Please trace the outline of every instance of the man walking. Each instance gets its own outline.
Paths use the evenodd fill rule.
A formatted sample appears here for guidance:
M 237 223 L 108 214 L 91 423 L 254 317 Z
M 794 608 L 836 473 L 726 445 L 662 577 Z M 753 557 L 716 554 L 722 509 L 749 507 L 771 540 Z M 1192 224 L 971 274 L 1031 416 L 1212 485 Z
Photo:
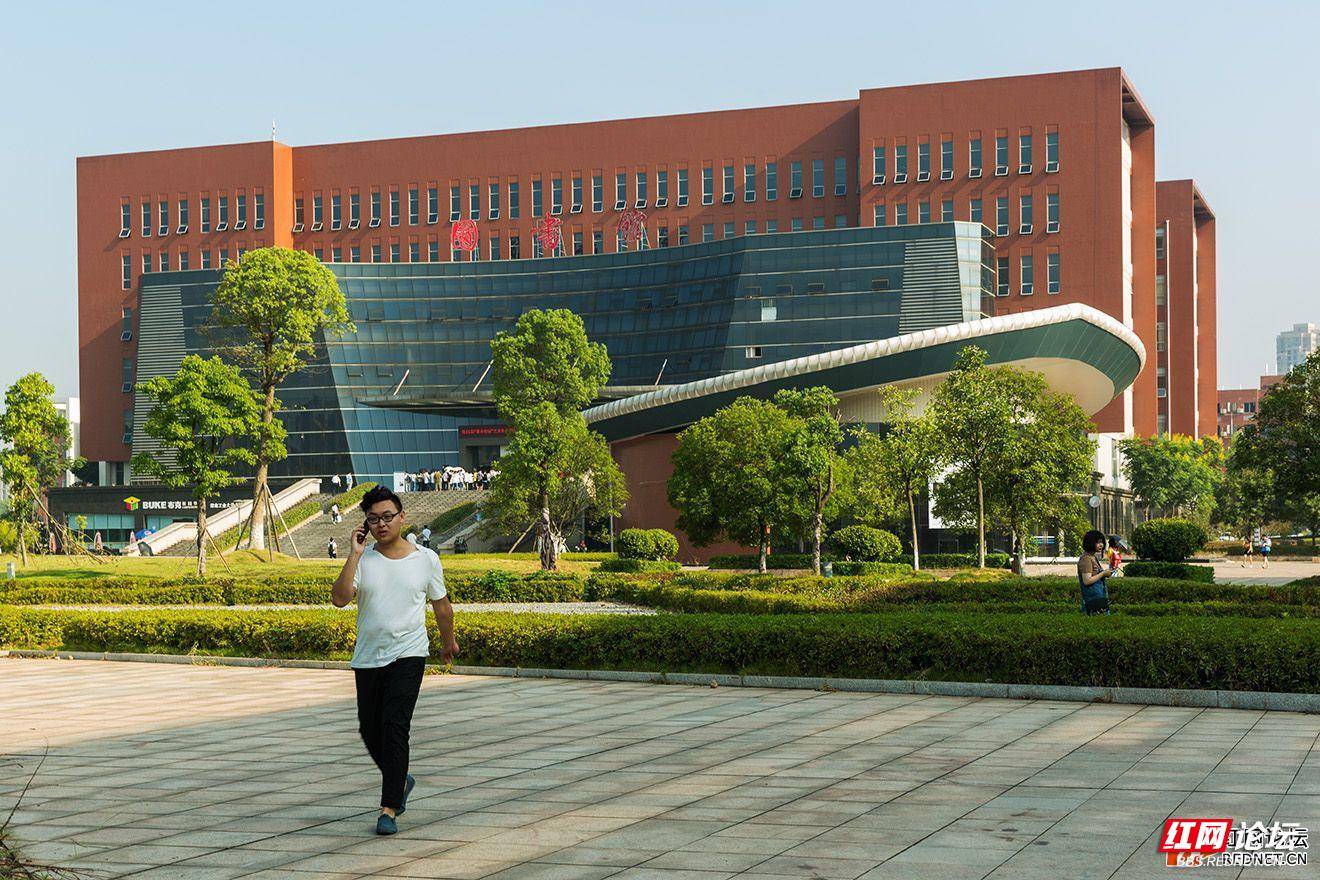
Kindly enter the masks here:
M 367 492 L 361 503 L 366 522 L 352 533 L 349 556 L 332 589 L 332 603 L 340 608 L 357 598 L 357 640 L 351 664 L 355 675 L 360 735 L 382 776 L 381 812 L 377 819 L 376 832 L 382 835 L 394 834 L 416 780 L 408 772 L 410 725 L 430 649 L 425 617 L 425 602 L 431 601 L 441 638 L 441 658 L 448 663 L 459 651 L 454 635 L 452 606 L 446 592 L 439 556 L 402 538 L 406 518 L 400 498 L 392 491 L 379 485 Z M 376 540 L 368 549 L 368 534 Z

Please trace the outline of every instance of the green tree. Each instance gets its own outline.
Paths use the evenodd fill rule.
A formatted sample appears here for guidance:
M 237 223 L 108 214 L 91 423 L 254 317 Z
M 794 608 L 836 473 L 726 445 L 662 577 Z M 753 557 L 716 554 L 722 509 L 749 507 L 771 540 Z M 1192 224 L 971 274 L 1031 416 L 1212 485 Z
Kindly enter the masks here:
M 254 451 L 239 444 L 253 435 L 261 425 L 261 409 L 250 387 L 238 371 L 215 356 L 208 360 L 189 354 L 173 377 L 156 377 L 138 384 L 138 391 L 153 400 L 143 431 L 159 441 L 164 449 L 173 454 L 173 462 L 143 452 L 133 456 L 134 471 L 154 477 L 173 489 L 189 489 L 197 504 L 197 575 L 206 575 L 206 522 L 208 501 L 235 481 L 232 470 L 241 465 L 251 465 L 255 460 Z
M 801 510 L 797 519 L 810 530 L 814 573 L 820 575 L 822 547 L 826 509 L 835 493 L 840 465 L 839 447 L 843 439 L 838 413 L 838 398 L 828 387 L 816 386 L 803 389 L 782 389 L 774 395 L 773 404 L 792 417 L 794 424 L 784 463 L 790 480 L 783 488 L 791 498 L 801 502 Z
M 958 523 L 973 524 L 978 537 L 978 567 L 985 566 L 986 534 L 985 482 L 991 469 L 997 465 L 1014 431 L 1011 398 L 1003 380 L 1003 372 L 987 366 L 986 352 L 974 346 L 966 346 L 958 355 L 952 372 L 937 389 L 930 410 L 930 417 L 941 440 L 941 456 L 953 471 L 941 480 L 935 506 L 942 517 Z M 970 505 L 965 491 L 953 491 L 964 484 L 972 488 Z
M 305 368 L 316 347 L 328 335 L 340 335 L 357 330 L 349 318 L 345 299 L 333 273 L 307 252 L 270 246 L 249 251 L 238 261 L 228 263 L 215 295 L 211 321 L 221 352 L 250 378 L 262 401 L 260 424 L 255 432 L 255 468 L 253 505 L 249 545 L 257 550 L 265 547 L 265 497 L 269 491 L 267 483 L 270 465 L 286 457 L 286 431 L 275 415 L 279 407 L 275 391 L 290 375 Z
M 916 500 L 926 491 L 940 464 L 941 444 L 932 419 L 927 415 L 913 416 L 913 407 L 918 391 L 886 387 L 879 390 L 885 412 L 885 428 L 881 434 L 862 429 L 856 431 L 857 443 L 846 456 L 852 481 L 849 493 L 853 515 L 858 519 L 878 526 L 886 523 L 901 504 L 905 509 L 909 526 L 914 569 L 921 570 L 916 509 Z
M 1255 419 L 1244 428 L 1237 443 L 1243 444 L 1241 464 L 1272 473 L 1276 510 L 1281 518 L 1308 527 L 1314 547 L 1320 526 L 1320 352 L 1316 352 L 1286 375 L 1282 381 L 1269 389 L 1262 400 Z
M 493 397 L 499 412 L 514 432 L 506 453 L 500 460 L 500 476 L 492 485 L 492 495 L 487 502 L 496 521 L 507 524 L 537 522 L 542 569 L 555 570 L 565 525 L 589 505 L 601 515 L 617 515 L 627 498 L 623 478 L 602 437 L 588 429 L 580 411 L 597 397 L 611 370 L 605 346 L 588 340 L 582 320 L 569 310 L 533 310 L 522 314 L 512 332 L 500 332 L 492 342 Z
M 67 418 L 53 404 L 54 386 L 39 373 L 31 373 L 21 377 L 5 393 L 5 411 L 0 417 L 0 475 L 9 489 L 12 507 L 9 512 L 23 564 L 27 564 L 28 540 L 42 496 L 57 484 L 67 471 L 82 466 L 82 459 L 70 459 L 71 432 Z
M 1147 437 L 1120 440 L 1124 471 L 1131 483 L 1133 491 L 1146 507 L 1148 515 L 1152 509 L 1171 511 L 1178 515 L 1194 513 L 1206 521 L 1213 505 L 1215 489 L 1223 475 L 1223 447 L 1217 437 L 1192 438 L 1184 435 Z
M 669 503 L 679 512 L 677 524 L 698 546 L 706 546 L 721 537 L 759 549 L 758 571 L 766 572 L 771 528 L 793 520 L 796 503 L 786 488 L 796 477 L 788 472 L 789 450 L 799 427 L 792 416 L 773 403 L 744 396 L 690 426 L 681 433 L 673 458 L 673 472 L 667 485 Z
M 1256 529 L 1264 526 L 1272 517 L 1276 508 L 1273 492 L 1275 480 L 1272 470 L 1254 467 L 1249 464 L 1249 453 L 1239 434 L 1228 457 L 1225 475 L 1216 490 L 1215 520 L 1238 536 L 1251 537 Z

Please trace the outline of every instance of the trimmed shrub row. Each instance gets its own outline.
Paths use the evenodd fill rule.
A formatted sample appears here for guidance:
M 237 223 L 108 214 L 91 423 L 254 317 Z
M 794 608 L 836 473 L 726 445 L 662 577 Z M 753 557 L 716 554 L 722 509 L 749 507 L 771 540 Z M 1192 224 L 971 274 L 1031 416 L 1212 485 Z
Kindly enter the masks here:
M 758 568 L 758 554 L 753 554 L 714 555 L 707 564 L 710 569 L 722 570 L 754 570 Z M 811 554 L 789 553 L 772 553 L 767 558 L 767 568 L 777 570 L 811 569 L 813 560 Z M 822 562 L 835 559 L 831 554 L 822 554 Z
M 678 562 L 660 559 L 617 558 L 604 560 L 598 567 L 598 571 L 625 573 L 669 572 L 681 570 L 681 566 Z
M 617 542 L 619 556 L 624 559 L 657 561 L 672 559 L 677 555 L 679 547 L 677 539 L 674 535 L 663 529 L 650 529 L 630 528 L 624 530 L 618 535 Z
M 912 564 L 895 562 L 857 561 L 840 560 L 832 562 L 832 571 L 837 576 L 875 575 L 891 577 L 913 574 Z
M 977 568 L 977 553 L 922 553 L 919 561 L 923 568 L 940 569 Z M 1008 554 L 997 552 L 987 552 L 985 563 L 987 568 L 1010 568 L 1011 559 Z M 913 565 L 912 554 L 903 554 L 896 557 L 895 561 Z
M 1181 562 L 1168 562 L 1139 560 L 1124 564 L 1123 569 L 1125 576 L 1160 578 L 1194 581 L 1205 583 L 1214 583 L 1215 575 L 1213 567 L 1208 565 L 1198 565 Z
M 468 614 L 456 620 L 463 663 L 475 665 L 971 681 L 1135 687 L 1258 690 L 1311 693 L 1320 690 L 1320 620 L 1219 619 L 1211 617 L 1140 617 L 911 611 L 882 614 L 724 615 L 714 614 L 657 616 Z M 355 627 L 351 615 L 320 610 L 259 612 L 158 610 L 115 613 L 82 611 L 0 608 L 0 642 L 10 647 L 215 653 L 276 657 L 344 657 L 352 648 Z

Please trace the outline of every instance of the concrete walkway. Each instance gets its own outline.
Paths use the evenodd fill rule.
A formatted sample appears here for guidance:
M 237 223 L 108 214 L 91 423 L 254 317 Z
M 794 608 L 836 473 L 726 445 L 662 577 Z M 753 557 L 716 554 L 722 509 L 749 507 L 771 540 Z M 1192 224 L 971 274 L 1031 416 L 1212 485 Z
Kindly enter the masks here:
M 1320 826 L 1320 716 L 1114 705 L 445 676 L 427 677 L 413 727 L 413 765 L 419 784 L 395 838 L 372 834 L 379 779 L 357 739 L 350 674 L 331 671 L 0 659 L 0 805 L 7 807 L 50 748 L 15 819 L 17 838 L 31 857 L 98 877 L 348 880 L 361 877 L 527 880 L 691 880 L 819 878 L 1135 878 L 1171 876 L 1156 851 L 1156 836 L 1169 815 L 1298 822 L 1313 830 Z M 1316 877 L 1314 861 L 1308 868 L 1192 872 L 1199 877 Z

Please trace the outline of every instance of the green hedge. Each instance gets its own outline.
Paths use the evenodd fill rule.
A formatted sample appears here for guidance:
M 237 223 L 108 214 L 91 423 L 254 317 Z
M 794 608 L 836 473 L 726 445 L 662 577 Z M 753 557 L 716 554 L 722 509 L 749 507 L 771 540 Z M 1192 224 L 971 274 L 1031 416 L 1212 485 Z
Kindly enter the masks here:
M 1133 548 L 1141 559 L 1165 562 L 1182 562 L 1206 545 L 1208 536 L 1204 527 L 1198 523 L 1189 520 L 1173 518 L 1152 519 L 1138 524 L 1133 529 L 1131 540 Z
M 464 664 L 500 666 L 643 670 L 1140 687 L 1253 690 L 1312 693 L 1320 689 L 1320 620 L 1219 619 L 1211 617 L 1143 617 L 907 611 L 883 614 L 722 615 L 718 614 L 648 616 L 467 614 L 455 621 Z M 0 643 L 10 647 L 214 653 L 274 657 L 344 657 L 351 651 L 354 635 L 353 615 L 325 610 L 256 612 L 155 610 L 117 613 L 0 608 Z
M 1133 561 L 1124 565 L 1123 570 L 1125 576 L 1177 579 L 1207 583 L 1214 583 L 1215 578 L 1214 567 L 1207 565 L 1198 565 L 1181 562 Z
M 673 559 L 677 554 L 679 549 L 677 538 L 671 533 L 663 529 L 650 529 L 630 528 L 622 530 L 617 539 L 618 553 L 621 558 L 628 559 L 657 561 Z
M 709 568 L 727 570 L 754 570 L 758 568 L 758 554 L 734 554 L 712 556 L 707 564 Z M 811 554 L 787 553 L 772 553 L 767 558 L 767 568 L 775 570 L 795 570 L 800 569 L 811 570 L 813 562 Z M 832 555 L 822 554 L 822 562 L 835 559 Z
M 839 560 L 832 562 L 832 572 L 837 576 L 868 575 L 896 576 L 913 575 L 913 570 L 911 564 L 894 562 L 854 561 Z
M 860 561 L 880 562 L 894 560 L 902 552 L 902 545 L 898 537 L 887 531 L 864 525 L 857 524 L 844 527 L 830 536 L 829 541 L 831 548 L 838 555 Z
M 667 560 L 640 559 L 632 558 L 607 559 L 598 566 L 598 571 L 625 573 L 641 573 L 679 571 L 682 567 L 678 562 Z
M 971 568 L 977 567 L 977 553 L 922 553 L 920 559 L 922 568 L 942 569 Z M 987 568 L 1010 568 L 1011 559 L 1008 554 L 996 552 L 987 552 L 985 562 Z M 901 554 L 895 560 L 909 565 L 913 565 L 913 558 L 911 554 Z

